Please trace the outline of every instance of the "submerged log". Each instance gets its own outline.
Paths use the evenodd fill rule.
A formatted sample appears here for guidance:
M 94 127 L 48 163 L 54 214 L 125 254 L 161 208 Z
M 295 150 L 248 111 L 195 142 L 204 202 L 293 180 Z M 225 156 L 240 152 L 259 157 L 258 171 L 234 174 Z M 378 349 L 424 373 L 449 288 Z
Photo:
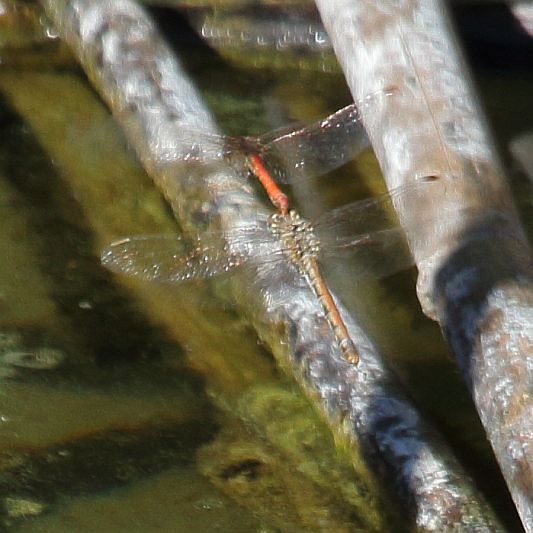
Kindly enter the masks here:
M 481 419 L 526 530 L 533 531 L 533 433 L 530 426 L 533 414 L 533 273 L 531 252 L 514 211 L 503 172 L 469 82 L 469 78 L 453 37 L 444 3 L 434 0 L 416 0 L 400 3 L 344 0 L 332 3 L 327 0 L 316 0 L 355 99 L 384 86 L 395 87 L 397 95 L 364 117 L 368 132 L 390 188 L 428 176 L 435 176 L 441 183 L 413 206 L 404 202 L 397 206 L 419 269 L 418 293 L 425 313 L 439 322 L 474 399 Z M 427 228 L 416 223 L 426 210 L 434 213 L 436 221 L 431 230 L 434 239 L 423 234 Z
M 245 274 L 234 281 L 235 298 L 280 362 L 300 383 L 336 433 L 349 445 L 351 456 L 358 471 L 369 476 L 370 499 L 381 500 L 382 494 L 373 483 L 371 472 L 391 487 L 395 498 L 408 510 L 408 522 L 428 531 L 468 527 L 477 531 L 494 531 L 499 529 L 497 521 L 440 437 L 419 415 L 382 361 L 376 348 L 355 321 L 343 312 L 352 337 L 361 354 L 361 363 L 357 369 L 340 358 L 330 330 L 311 291 L 303 284 L 289 267 L 273 273 L 258 269 L 253 280 Z M 194 88 L 144 12 L 132 2 L 42 0 L 62 37 L 71 45 L 89 76 L 118 119 L 157 186 L 163 191 L 184 228 L 192 234 L 221 227 L 231 236 L 231 229 L 253 222 L 261 208 L 250 187 L 228 168 L 184 165 L 176 156 L 190 148 L 190 140 L 180 137 L 180 127 L 184 124 L 215 132 L 216 127 L 209 113 L 203 106 Z

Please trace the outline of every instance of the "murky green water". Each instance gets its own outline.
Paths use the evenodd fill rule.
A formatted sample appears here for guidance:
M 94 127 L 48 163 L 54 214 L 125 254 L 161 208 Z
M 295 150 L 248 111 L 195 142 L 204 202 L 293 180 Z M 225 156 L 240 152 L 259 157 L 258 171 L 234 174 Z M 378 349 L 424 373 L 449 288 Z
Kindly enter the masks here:
M 12 51 L 0 67 L 0 251 L 0 499 L 0 522 L 6 531 L 52 531 L 306 531 L 393 530 L 377 509 L 365 509 L 365 494 L 354 482 L 349 460 L 334 448 L 332 436 L 290 379 L 281 373 L 244 320 L 215 297 L 209 286 L 191 285 L 162 290 L 112 276 L 99 265 L 99 250 L 119 235 L 178 231 L 170 211 L 129 150 L 123 136 L 73 60 L 51 43 L 43 59 L 32 60 L 32 48 L 25 50 L 20 63 Z M 406 272 L 366 285 L 353 294 L 343 291 L 346 303 L 359 313 L 422 409 L 439 426 L 498 511 L 513 525 L 514 515 L 469 398 L 449 358 L 437 327 L 421 315 L 414 293 L 414 272 Z M 186 59 L 208 102 L 230 133 L 256 133 L 296 120 L 312 120 L 350 101 L 340 75 L 304 70 L 244 70 L 204 51 L 203 55 L 190 54 Z M 367 153 L 332 177 L 295 190 L 295 200 L 313 213 L 381 189 L 372 155 Z M 501 102 L 488 99 L 496 117 Z M 515 85 L 509 83 L 506 90 L 511 102 Z M 486 79 L 486 91 L 490 95 L 492 79 Z M 42 58 L 42 46 L 33 52 Z

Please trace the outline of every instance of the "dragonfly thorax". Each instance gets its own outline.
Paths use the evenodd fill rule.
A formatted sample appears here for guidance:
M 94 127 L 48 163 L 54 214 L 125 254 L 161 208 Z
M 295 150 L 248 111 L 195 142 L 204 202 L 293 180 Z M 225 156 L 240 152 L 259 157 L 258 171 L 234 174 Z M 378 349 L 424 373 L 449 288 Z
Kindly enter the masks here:
M 304 264 L 307 259 L 317 256 L 320 250 L 320 242 L 314 233 L 313 227 L 311 223 L 301 217 L 295 210 L 291 210 L 288 214 L 275 213 L 269 217 L 269 228 L 276 237 L 281 243 L 282 250 L 296 267 L 305 274 L 307 273 Z

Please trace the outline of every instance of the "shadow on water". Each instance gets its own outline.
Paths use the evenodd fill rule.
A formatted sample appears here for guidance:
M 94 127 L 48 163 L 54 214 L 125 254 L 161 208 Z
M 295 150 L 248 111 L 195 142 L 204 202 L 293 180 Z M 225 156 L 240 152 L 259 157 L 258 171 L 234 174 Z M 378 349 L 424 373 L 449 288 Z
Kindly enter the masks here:
M 128 427 L 108 430 L 74 439 L 20 456 L 20 463 L 16 461 L 17 453 L 11 455 L 12 467 L 4 468 L 0 480 L 0 494 L 15 497 L 35 498 L 47 504 L 54 504 L 62 497 L 73 497 L 93 494 L 134 483 L 145 476 L 152 476 L 176 466 L 193 465 L 195 458 L 194 453 L 200 444 L 212 439 L 215 427 L 202 421 L 190 421 L 180 424 L 162 421 L 156 424 L 136 428 Z
M 70 354 L 66 364 L 43 373 L 21 368 L 12 382 L 30 393 L 28 402 L 35 397 L 47 402 L 47 392 L 61 395 L 60 390 L 76 391 L 66 399 L 81 393 L 81 399 L 72 405 L 64 404 L 65 415 L 75 408 L 91 409 L 91 391 L 98 391 L 100 402 L 95 409 L 112 404 L 114 396 L 120 403 L 136 396 L 132 406 L 123 405 L 117 412 L 123 421 L 116 422 L 116 414 L 94 418 L 103 425 L 83 427 L 85 412 L 78 412 L 78 426 L 67 425 L 56 442 L 42 446 L 38 440 L 0 451 L 0 498 L 4 503 L 0 509 L 0 530 L 17 524 L 17 510 L 9 509 L 8 502 L 20 502 L 20 498 L 32 499 L 46 506 L 58 504 L 62 497 L 93 494 L 115 487 L 124 486 L 179 465 L 194 465 L 196 449 L 213 438 L 217 427 L 199 375 L 186 367 L 183 361 L 183 350 L 145 315 L 102 267 L 94 253 L 94 243 L 76 198 L 58 174 L 28 127 L 2 98 L 0 102 L 0 128 L 4 141 L 0 147 L 0 172 L 17 192 L 31 233 L 22 237 L 35 242 L 37 267 L 51 280 L 51 297 L 61 320 L 51 320 L 52 327 L 35 324 L 22 327 L 21 333 L 26 336 L 41 337 L 64 348 Z M 132 412 L 148 392 L 148 407 L 142 416 Z M 162 355 L 176 359 L 172 370 L 157 363 Z M 66 324 L 70 327 L 65 331 L 54 324 Z M 159 418 L 148 418 L 153 411 Z M 25 410 L 16 415 L 22 420 Z M 32 396 L 31 387 L 38 391 Z
M 160 345 L 166 341 L 164 333 L 150 323 L 146 316 L 111 279 L 111 274 L 100 265 L 99 259 L 94 253 L 93 241 L 90 233 L 86 228 L 82 211 L 67 186 L 57 174 L 28 128 L 14 112 L 10 111 L 5 101 L 0 101 L 2 112 L 0 123 L 3 138 L 10 141 L 3 144 L 0 156 L 0 169 L 27 202 L 26 211 L 41 256 L 35 259 L 39 266 L 53 281 L 53 299 L 62 314 L 68 319 L 77 335 L 98 364 L 110 364 L 126 361 L 158 358 Z M 175 345 L 174 353 L 180 349 Z

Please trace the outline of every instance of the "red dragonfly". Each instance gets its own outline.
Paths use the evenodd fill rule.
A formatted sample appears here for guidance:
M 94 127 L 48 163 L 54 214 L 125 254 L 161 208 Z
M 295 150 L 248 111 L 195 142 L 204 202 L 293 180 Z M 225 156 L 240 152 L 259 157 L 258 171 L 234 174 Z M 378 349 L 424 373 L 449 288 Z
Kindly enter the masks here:
M 333 297 L 322 275 L 320 260 L 332 256 L 338 260 L 339 256 L 348 253 L 356 256 L 352 279 L 383 277 L 411 265 L 413 260 L 405 244 L 402 230 L 393 218 L 393 202 L 408 195 L 414 200 L 438 179 L 428 177 L 413 185 L 397 189 L 386 195 L 353 203 L 328 212 L 315 222 L 311 223 L 302 218 L 292 209 L 286 214 L 278 212 L 269 216 L 260 214 L 254 222 L 227 232 L 211 232 L 189 245 L 177 236 L 138 236 L 119 240 L 102 252 L 101 259 L 103 264 L 112 271 L 151 281 L 175 283 L 194 279 L 204 279 L 242 267 L 250 266 L 265 273 L 283 263 L 292 265 L 314 291 L 330 324 L 341 353 L 350 363 L 357 364 L 359 357 Z M 430 231 L 425 230 L 425 238 L 431 238 Z
M 356 104 L 348 105 L 325 118 L 310 125 L 290 130 L 284 128 L 270 132 L 259 137 L 250 136 L 232 137 L 183 128 L 179 131 L 183 141 L 190 142 L 190 148 L 178 157 L 185 161 L 208 161 L 225 160 L 235 165 L 241 171 L 243 156 L 249 172 L 259 180 L 273 205 L 283 214 L 287 214 L 289 207 L 288 198 L 280 189 L 276 183 L 289 184 L 297 180 L 318 176 L 339 167 L 355 157 L 368 143 L 360 112 L 360 108 L 369 106 L 379 98 L 391 96 L 396 92 L 396 88 L 388 88 L 371 94 Z

